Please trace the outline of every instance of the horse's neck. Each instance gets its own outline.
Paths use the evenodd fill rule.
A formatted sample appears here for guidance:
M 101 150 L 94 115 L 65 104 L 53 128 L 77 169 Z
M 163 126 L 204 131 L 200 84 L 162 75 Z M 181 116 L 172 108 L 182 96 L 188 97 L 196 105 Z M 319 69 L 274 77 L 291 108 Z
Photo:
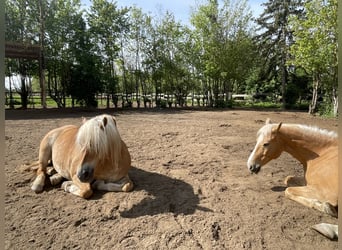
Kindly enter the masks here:
M 322 154 L 327 148 L 330 144 L 329 140 L 324 138 L 321 140 L 322 135 L 303 131 L 303 128 L 295 125 L 285 125 L 281 127 L 280 132 L 284 147 L 284 151 L 288 152 L 290 154 L 295 158 L 301 162 L 306 168 L 307 162 L 316 158 Z

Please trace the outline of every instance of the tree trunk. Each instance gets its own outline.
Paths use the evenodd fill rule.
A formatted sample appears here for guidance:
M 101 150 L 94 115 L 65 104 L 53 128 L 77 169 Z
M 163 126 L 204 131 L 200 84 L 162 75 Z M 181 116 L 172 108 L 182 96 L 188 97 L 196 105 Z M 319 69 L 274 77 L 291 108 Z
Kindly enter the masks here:
M 286 96 L 286 91 L 287 79 L 286 75 L 287 71 L 286 72 L 286 67 L 284 64 L 282 67 L 282 108 L 285 109 L 286 109 L 286 101 L 287 103 Z
M 314 73 L 313 80 L 312 98 L 311 102 L 309 106 L 309 114 L 313 114 L 315 113 L 317 108 L 318 90 L 320 83 L 319 75 Z
M 26 84 L 26 76 L 21 76 L 21 88 L 19 93 L 21 97 L 21 101 L 22 107 L 23 109 L 27 109 L 28 101 L 28 92 L 29 92 L 27 87 Z
M 39 38 L 40 48 L 39 67 L 40 86 L 41 90 L 41 104 L 43 108 L 46 108 L 47 107 L 46 100 L 45 81 L 45 77 L 44 54 L 44 34 L 45 30 L 44 25 L 44 15 L 43 10 L 44 12 L 42 0 L 40 0 L 40 34 Z
M 334 86 L 333 91 L 332 97 L 333 103 L 333 113 L 334 117 L 337 117 L 338 115 L 338 97 L 336 88 Z

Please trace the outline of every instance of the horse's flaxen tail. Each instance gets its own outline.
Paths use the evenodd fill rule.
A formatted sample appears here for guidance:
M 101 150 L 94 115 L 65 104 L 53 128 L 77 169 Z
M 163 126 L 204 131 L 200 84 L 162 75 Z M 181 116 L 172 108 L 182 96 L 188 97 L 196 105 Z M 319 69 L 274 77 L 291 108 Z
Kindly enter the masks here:
M 19 165 L 19 169 L 21 172 L 36 171 L 38 169 L 39 163 L 38 161 L 35 161 L 29 164 L 24 164 L 20 166 Z
M 338 238 L 338 225 L 326 223 L 319 223 L 321 224 L 317 224 L 311 227 L 313 228 L 313 229 L 325 236 L 332 240 L 337 240 Z
M 36 173 L 39 167 L 39 162 L 38 160 L 29 164 L 27 163 L 19 166 L 18 169 L 19 171 L 23 173 L 24 172 L 31 172 Z M 51 161 L 49 161 L 49 165 L 46 170 L 46 173 L 51 176 L 52 175 L 56 173 L 56 172 L 52 165 Z

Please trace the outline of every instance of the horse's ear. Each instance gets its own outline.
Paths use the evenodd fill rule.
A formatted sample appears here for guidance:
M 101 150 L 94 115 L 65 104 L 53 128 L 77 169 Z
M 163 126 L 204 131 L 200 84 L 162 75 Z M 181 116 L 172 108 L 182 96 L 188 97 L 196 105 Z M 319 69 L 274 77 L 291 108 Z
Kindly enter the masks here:
M 116 119 L 113 115 L 112 117 L 113 121 L 116 127 L 117 123 L 116 125 Z
M 265 122 L 266 126 L 268 124 L 271 124 L 271 119 L 269 118 L 267 118 Z
M 82 124 L 84 124 L 87 120 L 85 117 L 82 117 Z
M 107 122 L 107 117 L 104 117 L 103 119 L 103 123 L 104 127 L 106 127 L 108 120 Z
M 282 123 L 281 121 L 278 125 L 277 129 L 277 133 L 279 131 L 282 125 Z
M 274 134 L 278 133 L 282 125 L 282 122 L 280 122 L 275 129 L 275 126 L 272 127 L 272 134 Z

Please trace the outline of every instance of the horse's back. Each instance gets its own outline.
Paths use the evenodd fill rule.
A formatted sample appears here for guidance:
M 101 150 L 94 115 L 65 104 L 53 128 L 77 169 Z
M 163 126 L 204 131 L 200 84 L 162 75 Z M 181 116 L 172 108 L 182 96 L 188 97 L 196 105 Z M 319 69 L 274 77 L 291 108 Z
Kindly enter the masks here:
M 77 130 L 77 126 L 71 125 L 64 125 L 66 126 L 59 127 L 49 131 L 44 137 L 41 142 L 41 147 L 43 143 L 44 144 L 47 144 L 51 146 L 52 146 L 62 133 L 64 133 L 68 131 L 75 131 Z
M 75 127 L 71 125 L 67 125 L 67 126 L 60 127 L 49 131 L 43 138 L 40 143 L 39 152 L 39 161 L 42 161 L 53 160 L 51 159 L 52 155 L 52 150 L 54 146 L 56 141 L 59 137 L 61 133 L 65 130 L 71 130 Z

